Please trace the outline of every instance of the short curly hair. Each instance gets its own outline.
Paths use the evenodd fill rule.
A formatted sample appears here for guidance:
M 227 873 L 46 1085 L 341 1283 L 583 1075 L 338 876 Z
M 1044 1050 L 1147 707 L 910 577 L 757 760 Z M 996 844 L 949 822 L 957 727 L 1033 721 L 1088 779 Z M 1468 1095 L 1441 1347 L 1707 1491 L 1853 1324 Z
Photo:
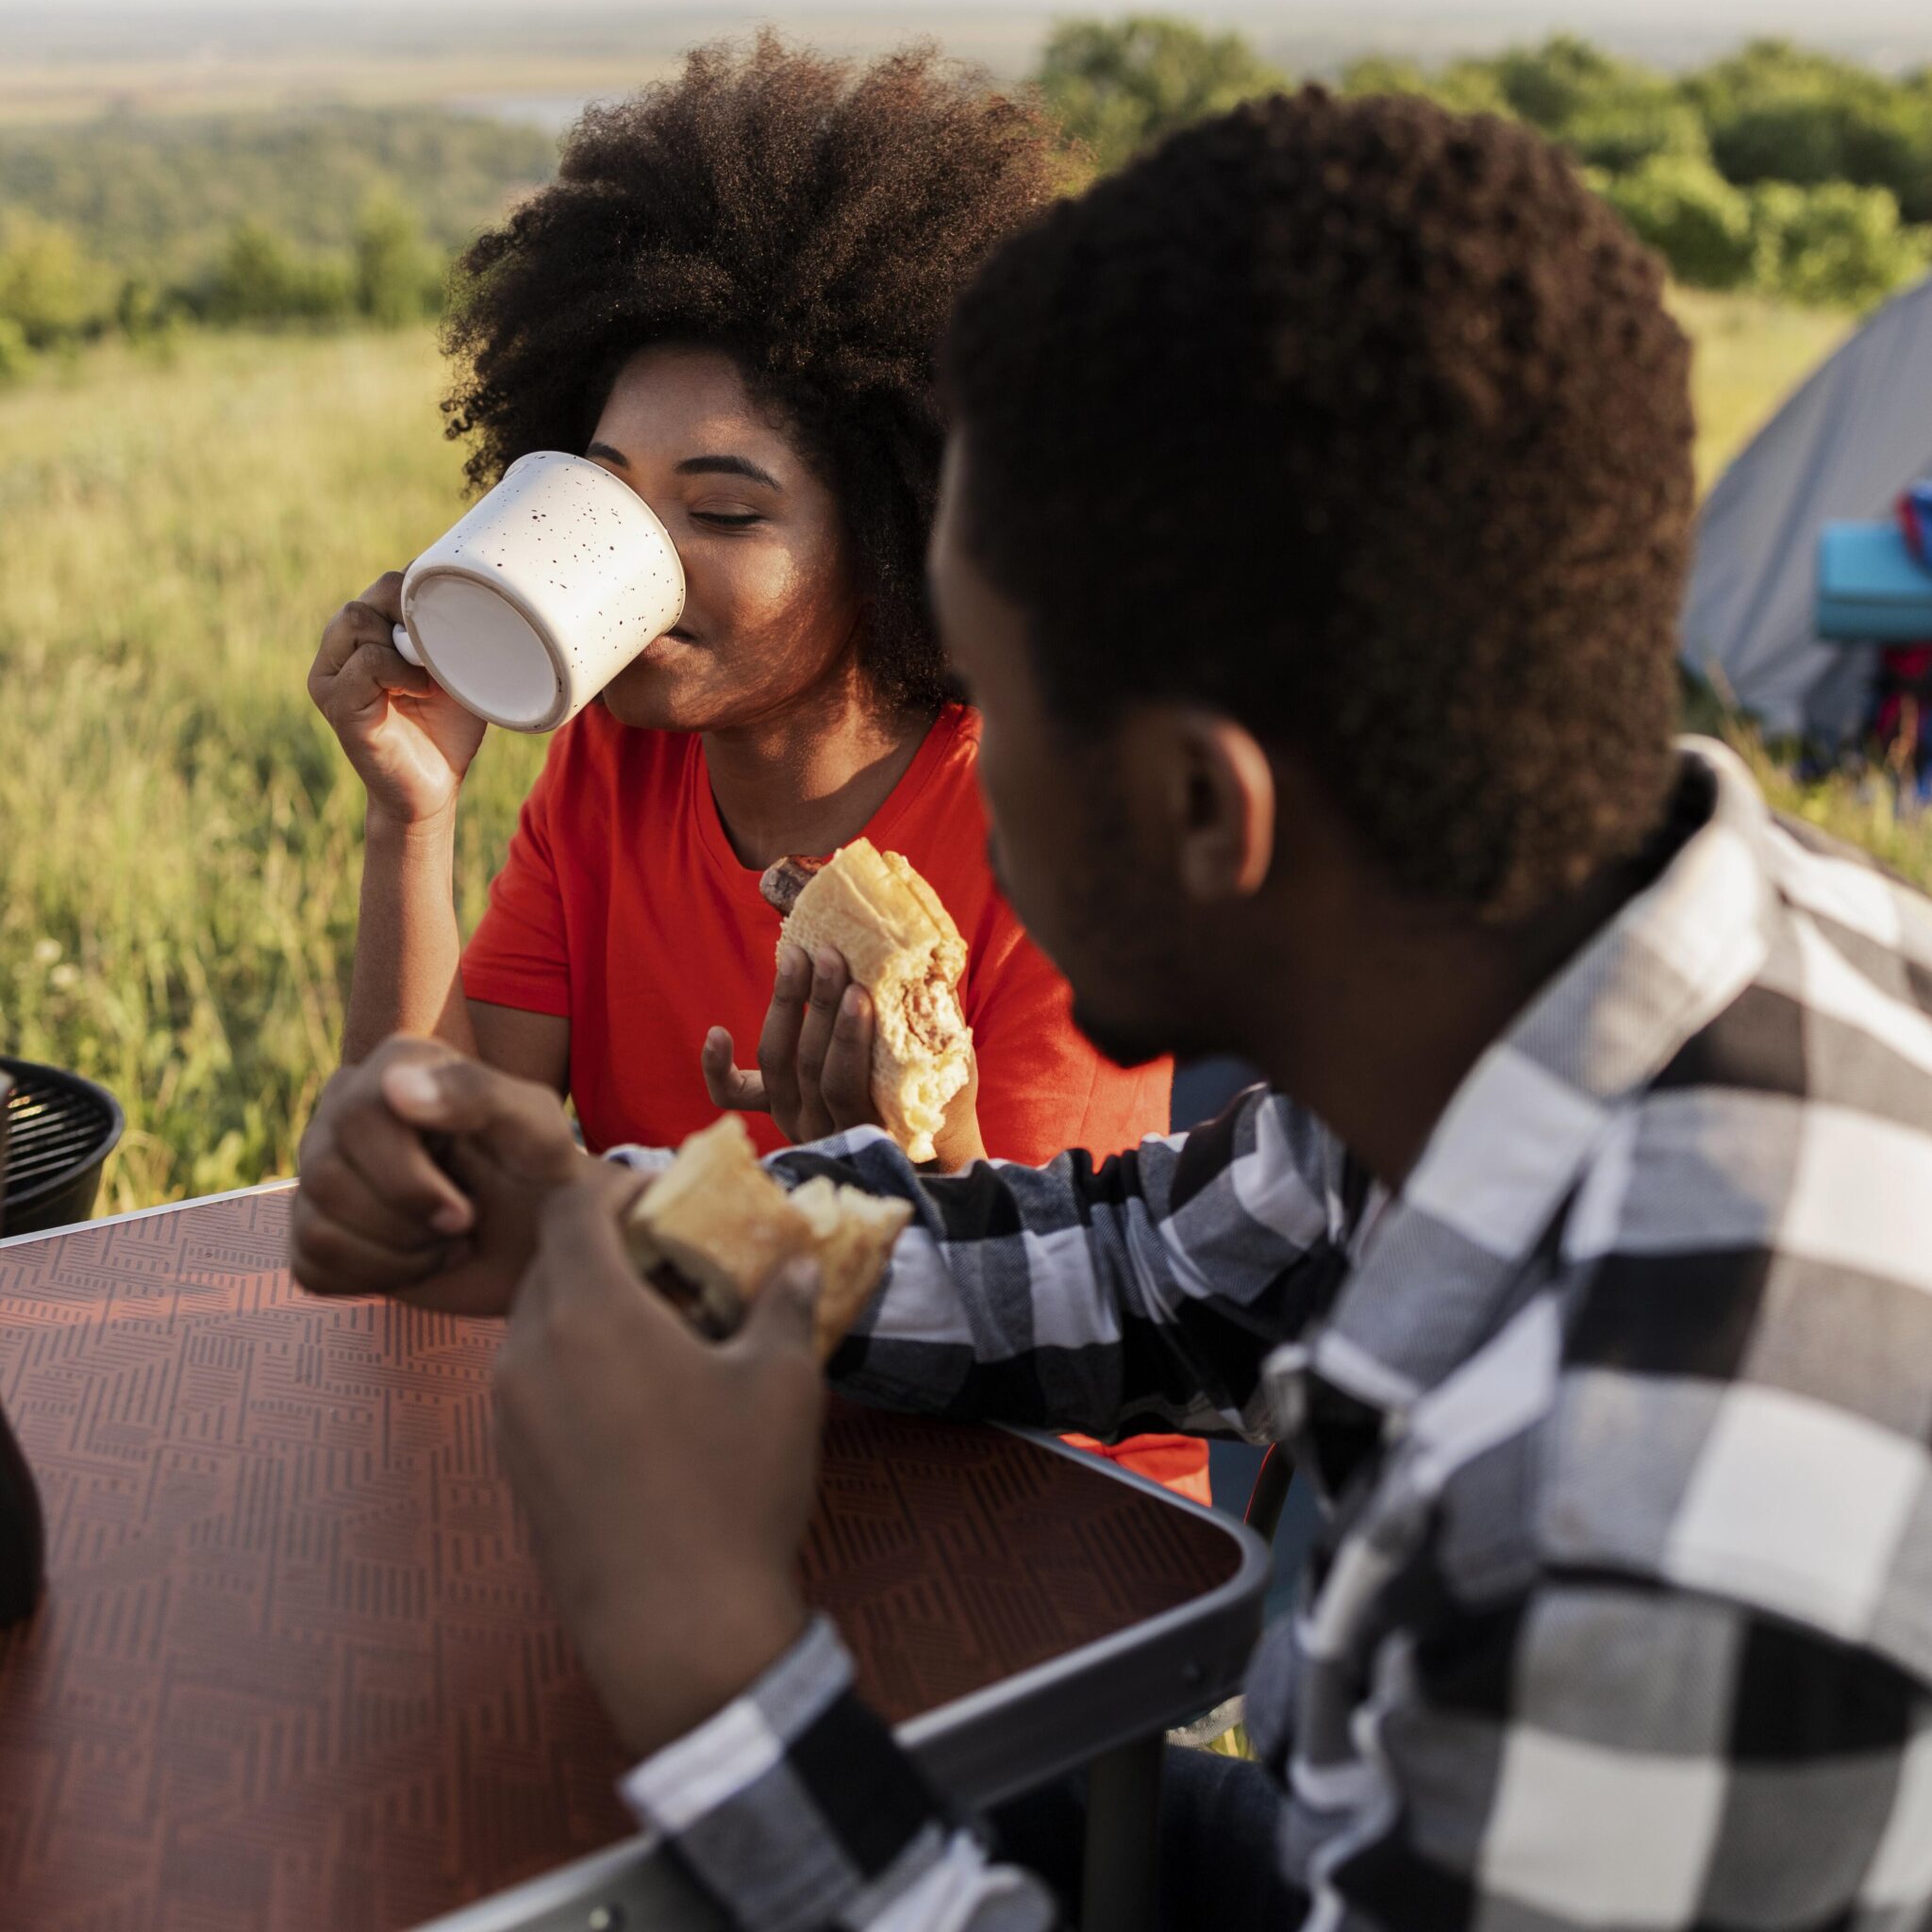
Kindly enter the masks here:
M 860 68 L 792 50 L 768 32 L 745 49 L 719 43 L 691 53 L 678 77 L 586 113 L 565 142 L 558 178 L 472 245 L 459 263 L 445 346 L 461 372 L 443 406 L 451 437 L 475 439 L 467 471 L 474 487 L 487 487 L 519 456 L 539 448 L 582 449 L 625 360 L 654 343 L 715 346 L 733 356 L 754 394 L 784 421 L 842 509 L 866 607 L 862 663 L 886 703 L 931 708 L 945 694 L 945 666 L 924 602 L 923 561 L 945 428 L 934 361 L 937 340 L 955 296 L 996 242 L 1044 205 L 1056 186 L 1052 131 L 1033 107 L 991 93 L 977 75 L 917 46 Z
M 1531 911 L 1641 845 L 1663 816 L 1672 776 L 1675 624 L 1693 503 L 1688 343 L 1664 308 L 1662 270 L 1552 146 L 1520 126 L 1396 97 L 1342 100 L 1312 88 L 1248 105 L 1182 133 L 1003 246 L 960 302 L 942 361 L 968 455 L 965 542 L 996 585 L 1025 610 L 1048 697 L 1075 738 L 1125 702 L 1183 697 L 1221 707 L 1312 769 L 1392 885 L 1502 920 Z

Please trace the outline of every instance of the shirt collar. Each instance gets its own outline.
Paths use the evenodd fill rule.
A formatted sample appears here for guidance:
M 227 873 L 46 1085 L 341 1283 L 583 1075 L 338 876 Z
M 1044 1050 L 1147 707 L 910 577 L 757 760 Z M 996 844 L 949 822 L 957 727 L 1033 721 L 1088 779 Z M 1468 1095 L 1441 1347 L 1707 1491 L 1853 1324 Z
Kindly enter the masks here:
M 1754 979 L 1766 957 L 1774 892 L 1769 874 L 1769 810 L 1740 759 L 1714 741 L 1689 738 L 1679 742 L 1680 776 L 1674 821 L 1680 841 L 1658 874 L 1546 986 L 1462 1080 L 1402 1189 L 1377 1221 L 1328 1322 L 1309 1344 L 1273 1365 L 1291 1376 L 1310 1364 L 1329 1382 L 1383 1408 L 1402 1407 L 1469 1357 L 1506 1313 L 1511 1291 L 1586 1170 L 1624 1103 L 1645 1088 L 1681 1047 Z

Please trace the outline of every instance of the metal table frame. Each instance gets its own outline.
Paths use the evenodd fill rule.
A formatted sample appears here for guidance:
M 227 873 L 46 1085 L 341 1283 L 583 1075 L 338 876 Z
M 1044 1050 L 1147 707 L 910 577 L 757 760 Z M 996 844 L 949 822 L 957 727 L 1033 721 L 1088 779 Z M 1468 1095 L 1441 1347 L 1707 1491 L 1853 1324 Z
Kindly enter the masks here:
M 1085 1924 L 1095 1932 L 1139 1932 L 1154 1924 L 1160 1764 L 1166 1730 L 1199 1715 L 1239 1687 L 1258 1629 L 1272 1564 L 1267 1544 L 1247 1526 L 1036 1429 L 1009 1432 L 1209 1523 L 1236 1546 L 1237 1565 L 1227 1581 L 1197 1598 L 897 1725 L 896 1738 L 944 1797 L 974 1811 L 1036 1789 L 1085 1765 L 1091 1773 L 1084 1856 Z M 649 1927 L 712 1932 L 726 1922 L 648 1838 L 640 1836 L 425 1924 L 417 1932 L 649 1932 Z M 288 1187 L 275 1182 L 1 1240 L 0 1248 Z

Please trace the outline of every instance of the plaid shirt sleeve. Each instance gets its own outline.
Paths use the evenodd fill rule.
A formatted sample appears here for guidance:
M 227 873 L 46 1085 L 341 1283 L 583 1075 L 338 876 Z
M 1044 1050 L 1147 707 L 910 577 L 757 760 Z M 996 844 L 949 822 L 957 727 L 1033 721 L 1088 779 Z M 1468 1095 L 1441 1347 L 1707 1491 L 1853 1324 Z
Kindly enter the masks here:
M 1481 1611 L 1448 1610 L 1395 1633 L 1384 1646 L 1369 1710 L 1375 1801 L 1340 1792 L 1360 1824 L 1324 1848 L 1308 1906 L 1323 1927 L 1450 1932 L 1494 1924 L 1552 1932 L 1622 1924 L 1667 1931 L 1825 1924 L 1915 1932 L 1932 1890 L 1932 1704 L 1890 1664 L 1714 1598 L 1639 1590 L 1619 1579 L 1550 1577 L 1530 1591 Z M 628 1775 L 625 1797 L 736 1924 L 781 1932 L 824 1926 L 878 1932 L 1048 1932 L 1058 1920 L 1047 1891 L 1024 1873 L 991 1862 L 971 1832 L 949 1822 L 885 1726 L 853 1696 L 849 1662 L 823 1623 L 735 1705 Z M 1324 1793 L 1296 1789 L 1288 1833 L 1314 1824 Z
M 856 1394 L 908 1411 L 1083 1431 L 1104 1439 L 1161 1430 L 1273 1437 L 1260 1364 L 1272 1345 L 1293 1336 L 1327 1304 L 1344 1270 L 1353 1167 L 1330 1133 L 1303 1109 L 1257 1087 L 1213 1123 L 1186 1136 L 1153 1138 L 1096 1167 L 1086 1153 L 1066 1154 L 1042 1169 L 988 1160 L 955 1177 L 926 1176 L 879 1130 L 867 1128 L 774 1156 L 773 1169 L 794 1182 L 818 1174 L 912 1201 L 917 1218 L 896 1247 L 887 1285 L 832 1363 L 834 1379 Z M 663 1159 L 656 1151 L 616 1148 L 609 1157 L 647 1169 Z
M 1271 1347 L 1294 1336 L 1329 1303 L 1345 1269 L 1352 1188 L 1350 1167 L 1335 1139 L 1301 1108 L 1257 1088 L 1214 1123 L 1187 1136 L 1154 1139 L 1096 1167 L 1085 1154 L 1067 1154 L 1042 1169 L 988 1161 L 954 1177 L 923 1176 L 886 1136 L 871 1131 L 777 1157 L 774 1165 L 799 1178 L 819 1171 L 913 1201 L 918 1218 L 897 1247 L 887 1286 L 832 1364 L 835 1379 L 854 1393 L 904 1410 L 1083 1431 L 1107 1440 L 1151 1431 L 1274 1436 L 1260 1364 Z
M 1049 1932 L 1057 1918 L 1049 1895 L 1025 1874 L 991 1865 L 972 1832 L 951 1822 L 887 1727 L 854 1694 L 850 1663 L 829 1624 L 821 1620 L 743 1695 L 711 1720 L 629 1773 L 623 1792 L 641 1824 L 658 1835 L 733 1924 L 765 1932 L 808 1932 L 824 1926 L 877 1932 Z

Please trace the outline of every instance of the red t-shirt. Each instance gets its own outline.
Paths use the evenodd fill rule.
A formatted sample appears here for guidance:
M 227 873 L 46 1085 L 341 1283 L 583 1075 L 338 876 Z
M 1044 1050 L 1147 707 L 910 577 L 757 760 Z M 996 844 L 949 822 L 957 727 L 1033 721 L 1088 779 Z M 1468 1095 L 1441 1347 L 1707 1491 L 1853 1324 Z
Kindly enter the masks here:
M 731 1031 L 741 1064 L 751 1064 L 771 995 L 780 916 L 759 894 L 759 873 L 739 862 L 717 812 L 699 736 L 627 728 L 593 705 L 555 736 L 461 968 L 469 998 L 570 1020 L 570 1091 L 591 1149 L 628 1143 L 672 1147 L 716 1117 L 699 1067 L 702 1040 L 714 1024 Z M 1069 1147 L 1105 1158 L 1169 1126 L 1171 1063 L 1123 1071 L 1104 1059 L 1074 1028 L 1067 986 L 1027 937 L 995 886 L 986 857 L 988 823 L 976 782 L 978 715 L 956 705 L 941 713 L 899 783 L 864 830 L 876 847 L 903 852 L 945 903 L 970 949 L 960 992 L 979 1064 L 978 1123 L 991 1155 L 1038 1165 Z M 1205 1498 L 1206 1446 L 1188 1439 L 1148 1439 L 1121 1459 Z M 786 1144 L 767 1116 L 745 1119 L 762 1153 Z

